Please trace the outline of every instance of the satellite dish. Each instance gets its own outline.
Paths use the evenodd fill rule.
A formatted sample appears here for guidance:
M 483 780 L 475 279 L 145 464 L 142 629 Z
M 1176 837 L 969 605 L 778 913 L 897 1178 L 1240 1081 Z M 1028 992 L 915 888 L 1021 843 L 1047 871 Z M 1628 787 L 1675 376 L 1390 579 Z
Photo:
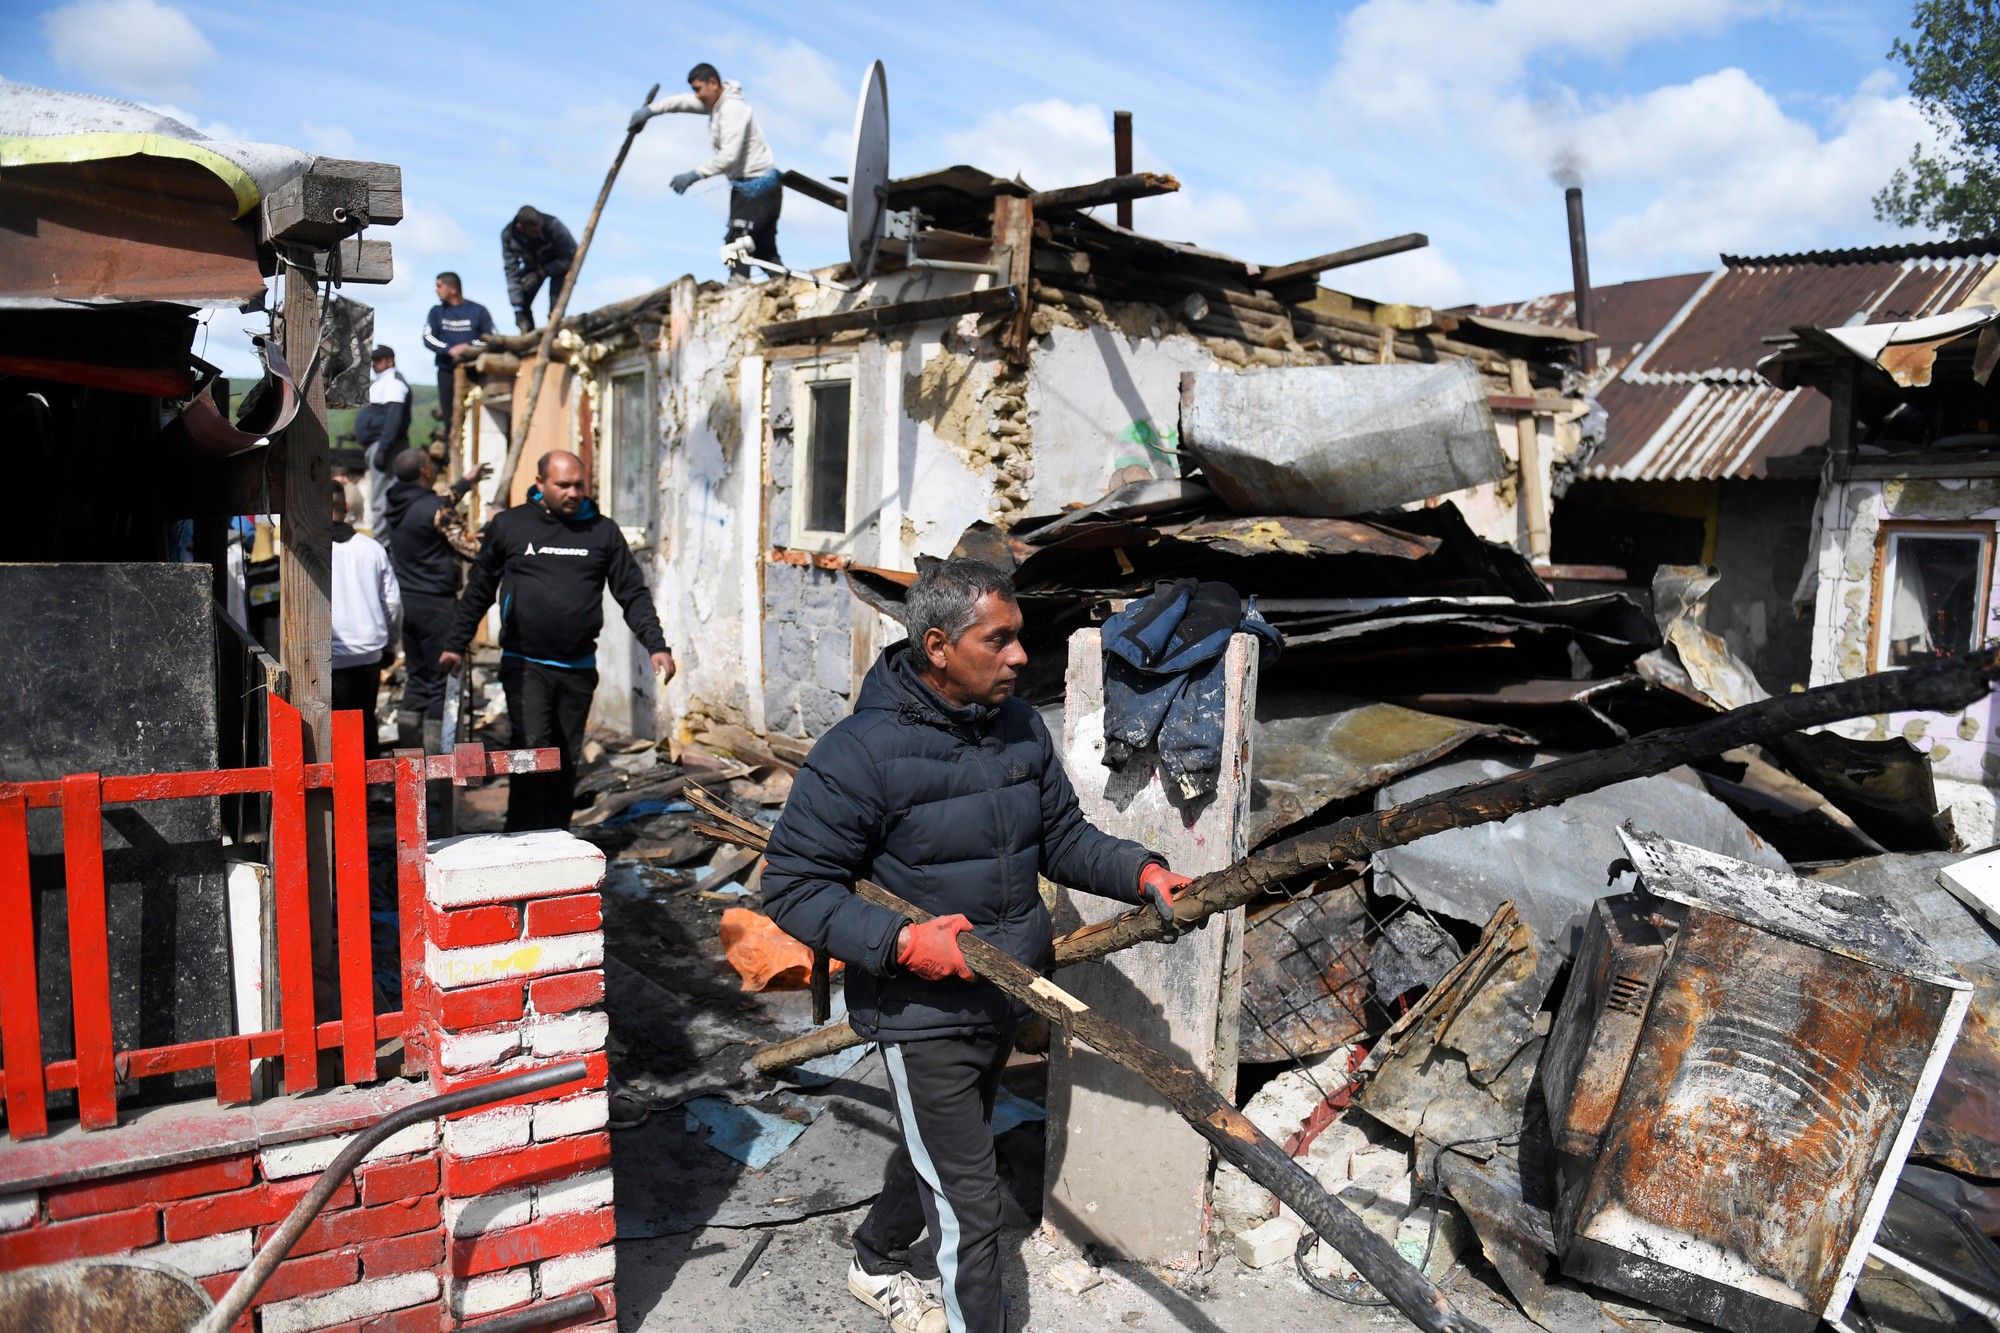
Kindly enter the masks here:
M 869 280 L 885 233 L 888 212 L 886 191 L 889 163 L 889 122 L 885 70 L 877 59 L 864 77 L 856 110 L 848 185 L 847 223 L 850 265 L 858 281 Z

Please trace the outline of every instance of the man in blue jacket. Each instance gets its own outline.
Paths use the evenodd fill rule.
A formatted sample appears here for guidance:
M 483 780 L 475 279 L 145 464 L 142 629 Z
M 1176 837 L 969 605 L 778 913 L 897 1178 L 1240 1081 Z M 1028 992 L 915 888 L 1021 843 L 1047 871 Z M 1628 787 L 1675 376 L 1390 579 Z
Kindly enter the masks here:
M 1172 892 L 1187 881 L 1141 845 L 1104 834 L 1085 821 L 1041 717 L 1011 692 L 1026 655 L 1019 641 L 1022 619 L 1009 578 L 982 562 L 954 558 L 925 572 L 905 599 L 908 639 L 885 650 L 864 680 L 854 712 L 821 738 L 807 758 L 769 842 L 762 886 L 765 909 L 786 933 L 845 962 L 848 1011 L 856 1031 L 883 1044 L 903 1140 L 887 1166 L 883 1190 L 855 1236 L 849 1290 L 904 1333 L 1002 1333 L 1006 1319 L 1000 1272 L 1000 1197 L 989 1117 L 1024 1008 L 967 968 L 957 937 L 969 931 L 1037 969 L 1049 964 L 1053 924 L 1038 892 L 1038 876 L 1172 915 Z M 898 1263 L 928 1228 L 937 1257 L 943 1309 Z M 854 881 L 867 878 L 937 916 L 921 926 L 855 895 Z
M 489 312 L 484 306 L 465 299 L 458 273 L 447 271 L 438 274 L 435 280 L 435 291 L 439 302 L 428 311 L 423 343 L 433 351 L 438 378 L 439 408 L 447 441 L 453 437 L 453 419 L 457 405 L 454 384 L 455 367 L 471 345 L 497 331 Z
M 641 572 L 617 524 L 599 511 L 587 492 L 587 475 L 577 454 L 553 450 L 538 459 L 537 480 L 523 503 L 501 511 L 487 524 L 438 662 L 447 675 L 458 670 L 475 630 L 498 594 L 501 606 L 500 669 L 514 746 L 526 748 L 557 747 L 562 753 L 560 771 L 511 777 L 505 830 L 567 829 L 573 808 L 575 773 L 597 679 L 595 651 L 603 620 L 602 597 L 608 587 L 634 636 L 649 652 L 656 679 L 669 680 L 676 670 Z

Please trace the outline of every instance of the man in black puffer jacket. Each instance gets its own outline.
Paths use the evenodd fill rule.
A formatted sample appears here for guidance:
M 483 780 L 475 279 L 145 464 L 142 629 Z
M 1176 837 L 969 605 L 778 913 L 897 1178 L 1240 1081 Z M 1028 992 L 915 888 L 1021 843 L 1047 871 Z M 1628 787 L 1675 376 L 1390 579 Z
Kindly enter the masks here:
M 819 740 L 800 771 L 768 847 L 761 889 L 766 910 L 785 932 L 846 962 L 848 1013 L 857 1032 L 882 1043 L 904 1139 L 888 1165 L 882 1192 L 856 1235 L 849 1289 L 904 1333 L 1002 1333 L 1005 1315 L 1000 1283 L 1000 1197 L 989 1122 L 1001 1073 L 1025 1008 L 967 969 L 956 937 L 968 930 L 1038 970 L 1049 964 L 1053 925 L 1038 893 L 1038 876 L 1172 915 L 1172 890 L 1187 882 L 1141 845 L 1108 836 L 1085 821 L 1042 719 L 1010 690 L 1026 655 L 1018 640 L 1022 619 L 1009 578 L 979 561 L 954 558 L 924 573 L 905 599 L 908 639 L 885 650 L 861 686 L 855 711 Z M 943 1310 L 894 1260 L 929 1228 L 942 1282 Z M 870 879 L 937 917 L 921 926 L 855 895 L 854 880 Z
M 526 502 L 498 512 L 486 527 L 439 662 L 447 674 L 459 670 L 471 639 L 497 594 L 500 602 L 500 670 L 514 746 L 522 748 L 556 747 L 562 754 L 558 772 L 512 776 L 505 827 L 511 831 L 568 828 L 573 807 L 575 773 L 596 682 L 596 642 L 603 623 L 602 598 L 608 587 L 634 637 L 648 651 L 656 678 L 663 686 L 676 670 L 643 576 L 617 524 L 596 509 L 580 457 L 562 450 L 542 454 Z
M 406 448 L 394 456 L 391 467 L 395 480 L 387 491 L 381 537 L 390 550 L 394 570 L 404 595 L 403 642 L 405 685 L 397 716 L 400 746 L 438 752 L 447 681 L 437 661 L 454 616 L 461 579 L 461 560 L 438 526 L 438 515 L 485 477 L 491 467 L 483 463 L 452 484 L 450 501 L 436 493 L 437 465 L 426 452 Z

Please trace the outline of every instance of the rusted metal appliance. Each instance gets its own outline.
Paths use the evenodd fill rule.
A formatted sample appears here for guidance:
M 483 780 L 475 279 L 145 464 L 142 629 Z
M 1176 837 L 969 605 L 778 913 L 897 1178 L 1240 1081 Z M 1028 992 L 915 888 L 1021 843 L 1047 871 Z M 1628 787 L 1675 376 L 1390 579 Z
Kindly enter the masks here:
M 1742 1333 L 1800 1333 L 1841 1318 L 1970 1000 L 1972 988 L 1883 902 L 1631 830 L 1622 833 L 1641 890 L 1596 905 L 1542 1067 L 1560 1178 L 1554 1230 L 1566 1274 Z

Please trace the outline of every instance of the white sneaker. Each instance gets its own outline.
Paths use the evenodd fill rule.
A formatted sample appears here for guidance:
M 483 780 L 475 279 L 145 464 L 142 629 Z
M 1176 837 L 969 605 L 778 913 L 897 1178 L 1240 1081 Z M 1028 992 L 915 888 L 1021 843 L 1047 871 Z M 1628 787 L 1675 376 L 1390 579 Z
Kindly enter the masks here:
M 848 1286 L 851 1293 L 864 1304 L 887 1317 L 892 1333 L 948 1333 L 948 1320 L 942 1305 L 923 1284 L 906 1271 L 884 1276 L 871 1275 L 855 1260 L 851 1260 L 848 1275 Z

